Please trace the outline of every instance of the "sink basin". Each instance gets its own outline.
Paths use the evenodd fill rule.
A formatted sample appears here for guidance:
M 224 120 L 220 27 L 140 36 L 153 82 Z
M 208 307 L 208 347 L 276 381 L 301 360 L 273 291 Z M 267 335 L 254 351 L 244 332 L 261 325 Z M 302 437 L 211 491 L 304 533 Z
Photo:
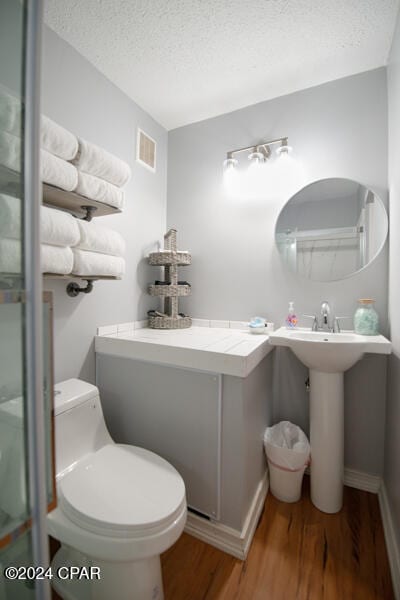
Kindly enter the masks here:
M 391 354 L 391 342 L 382 336 L 365 336 L 350 332 L 336 333 L 316 332 L 305 329 L 290 330 L 281 328 L 269 336 L 269 341 L 272 345 L 289 347 L 294 353 L 310 370 L 310 433 L 311 455 L 311 500 L 322 512 L 333 513 L 338 512 L 342 506 L 344 463 L 344 371 L 352 367 L 366 353 Z
M 390 353 L 391 343 L 381 335 L 373 336 L 365 336 L 350 332 L 337 333 L 317 332 L 304 329 L 289 330 L 285 328 L 281 328 L 270 335 L 270 344 L 290 347 L 299 360 L 309 368 L 328 373 L 341 373 L 352 367 L 366 353 L 373 353 L 386 354 Z

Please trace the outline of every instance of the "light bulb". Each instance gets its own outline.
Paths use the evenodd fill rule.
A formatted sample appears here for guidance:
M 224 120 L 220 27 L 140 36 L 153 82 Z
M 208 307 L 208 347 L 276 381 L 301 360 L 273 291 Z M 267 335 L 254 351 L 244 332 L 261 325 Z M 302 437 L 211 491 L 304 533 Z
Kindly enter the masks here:
M 278 147 L 276 151 L 276 153 L 280 156 L 284 157 L 288 156 L 291 151 L 292 153 L 292 147 L 288 145 L 288 141 L 286 137 L 284 140 L 282 140 L 281 146 Z
M 228 157 L 224 160 L 223 164 L 223 168 L 225 172 L 226 171 L 234 169 L 238 163 L 237 159 L 236 159 L 232 157 Z
M 265 157 L 262 152 L 257 151 L 253 151 L 255 152 L 250 153 L 248 157 L 249 160 L 252 161 L 252 164 L 260 164 L 264 162 L 265 162 Z
M 232 153 L 228 153 L 227 157 L 224 161 L 223 166 L 224 187 L 229 195 L 232 195 L 235 189 L 237 184 L 238 174 L 236 167 L 238 163 L 237 159 L 233 158 Z

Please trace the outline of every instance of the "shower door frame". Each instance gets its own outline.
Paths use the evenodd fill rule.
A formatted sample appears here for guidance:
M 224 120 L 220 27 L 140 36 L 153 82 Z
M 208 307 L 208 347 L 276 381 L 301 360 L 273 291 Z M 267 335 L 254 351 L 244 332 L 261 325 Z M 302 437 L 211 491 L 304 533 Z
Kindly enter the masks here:
M 21 234 L 22 261 L 19 281 L 4 281 L 6 289 L 1 292 L 0 303 L 17 304 L 21 307 L 22 352 L 21 357 L 21 378 L 22 382 L 26 478 L 26 512 L 15 525 L 1 540 L 1 549 L 11 550 L 23 538 L 23 534 L 29 532 L 29 559 L 33 567 L 47 567 L 49 563 L 49 548 L 47 530 L 47 510 L 53 508 L 55 499 L 54 461 L 54 426 L 52 433 L 48 429 L 51 423 L 45 417 L 45 409 L 43 357 L 43 318 L 42 275 L 40 265 L 40 209 L 42 198 L 40 175 L 40 112 L 43 0 L 23 0 L 18 18 L 20 30 L 21 56 L 19 64 L 20 82 L 13 91 L 17 88 L 21 104 L 21 116 L 20 135 L 22 143 L 18 185 L 22 219 Z M 37 600 L 49 600 L 51 594 L 48 580 L 39 578 L 35 582 L 33 593 Z M 46 381 L 49 386 L 47 400 L 52 401 L 52 372 Z M 46 448 L 53 453 L 51 460 L 46 459 Z M 48 507 L 50 486 L 54 495 Z M 47 466 L 53 469 L 50 481 Z M 46 354 L 47 366 L 53 370 Z M 45 349 L 52 352 L 52 346 Z M 52 438 L 46 440 L 46 434 Z
M 47 330 L 49 333 L 46 343 L 46 348 L 49 359 L 48 384 L 50 419 L 50 462 L 51 476 L 51 495 L 50 499 L 46 499 L 47 513 L 53 511 L 57 506 L 56 481 L 55 448 L 54 400 L 54 365 L 53 342 L 53 292 L 43 291 L 43 304 L 48 304 L 48 325 Z M 30 515 L 23 522 L 18 524 L 13 530 L 7 532 L 4 536 L 0 538 L 0 550 L 4 549 L 16 540 L 27 531 L 32 529 L 32 516 Z M 26 293 L 23 291 L 10 289 L 10 290 L 1 289 L 0 292 L 0 305 L 5 304 L 19 304 L 26 305 Z M 44 434 L 46 436 L 46 420 L 44 414 Z M 30 467 L 28 458 L 29 452 L 26 452 L 26 456 L 28 468 Z M 49 491 L 46 484 L 46 493 L 50 492 Z M 29 486 L 27 481 L 27 488 L 29 491 Z

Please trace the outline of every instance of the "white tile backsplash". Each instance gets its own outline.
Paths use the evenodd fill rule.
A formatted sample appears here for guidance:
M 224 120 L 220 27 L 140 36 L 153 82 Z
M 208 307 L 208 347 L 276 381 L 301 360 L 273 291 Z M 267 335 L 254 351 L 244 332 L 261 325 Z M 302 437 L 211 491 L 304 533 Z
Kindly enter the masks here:
M 230 328 L 233 329 L 247 329 L 248 327 L 248 322 L 246 321 L 230 321 Z
M 117 325 L 117 329 L 118 333 L 122 332 L 133 331 L 134 329 L 134 322 L 127 322 L 125 323 L 119 324 Z
M 193 318 L 192 320 L 192 324 L 193 326 L 202 327 L 210 327 L 210 321 L 205 319 L 199 319 Z
M 138 321 L 122 323 L 113 325 L 101 326 L 97 328 L 97 335 L 102 336 L 107 335 L 111 335 L 119 333 L 124 333 L 148 327 L 148 319 Z M 212 320 L 193 318 L 192 321 L 192 325 L 196 327 L 215 328 L 226 328 L 242 330 L 248 328 L 248 321 L 242 321 Z M 274 330 L 274 323 L 267 323 L 266 333 L 270 332 Z
M 210 320 L 210 327 L 223 328 L 228 328 L 230 327 L 230 323 L 229 321 L 219 320 Z
M 97 330 L 97 335 L 102 336 L 106 335 L 115 334 L 118 332 L 118 327 L 116 323 L 115 325 L 103 326 L 98 327 Z

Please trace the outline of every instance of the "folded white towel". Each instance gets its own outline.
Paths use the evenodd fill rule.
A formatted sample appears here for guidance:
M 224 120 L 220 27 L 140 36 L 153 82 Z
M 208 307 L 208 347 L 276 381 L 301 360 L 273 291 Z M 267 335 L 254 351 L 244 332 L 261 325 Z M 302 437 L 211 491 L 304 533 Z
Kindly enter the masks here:
M 41 271 L 44 273 L 49 273 L 65 275 L 71 273 L 73 262 L 73 256 L 71 248 L 41 244 Z M 16 274 L 21 273 L 21 244 L 20 240 L 14 239 L 2 238 L 0 241 L 0 272 Z
M 40 144 L 42 148 L 59 157 L 65 160 L 71 160 L 76 157 L 78 150 L 78 140 L 76 136 L 46 116 L 42 115 L 41 119 L 40 136 Z M 21 103 L 20 99 L 11 95 L 0 87 L 0 130 L 14 135 L 19 137 L 21 132 Z
M 40 215 L 41 227 L 41 239 L 42 243 L 60 246 L 74 246 L 78 244 L 80 239 L 80 233 L 77 220 L 71 214 L 52 208 L 42 206 Z M 19 198 L 12 197 L 5 194 L 0 194 L 0 235 L 8 238 L 17 239 L 21 238 L 21 202 Z
M 42 181 L 49 184 L 60 188 L 67 191 L 73 191 L 77 187 L 78 179 L 78 173 L 76 168 L 70 163 L 52 154 L 45 150 L 40 150 L 40 172 Z
M 79 148 L 77 157 L 73 161 L 80 171 L 96 176 L 109 182 L 119 187 L 125 185 L 131 177 L 131 170 L 128 164 L 96 145 L 79 138 Z
M 0 240 L 0 272 L 5 273 L 9 273 L 16 274 L 21 273 L 22 269 L 21 260 L 21 241 L 16 239 L 2 238 Z
M 70 163 L 44 150 L 40 150 L 40 173 L 42 181 L 68 191 L 72 191 L 77 187 L 78 179 L 78 173 L 76 168 Z M 21 143 L 20 138 L 7 132 L 0 132 L 0 163 L 14 171 L 20 171 L 21 155 Z
M 77 224 L 80 232 L 80 240 L 77 246 L 80 249 L 110 255 L 119 256 L 123 256 L 125 249 L 125 242 L 121 235 L 117 232 L 96 224 L 82 220 L 77 220 Z
M 64 128 L 47 117 L 42 115 L 41 119 L 40 140 L 41 148 L 67 161 L 72 160 L 77 155 L 78 149 L 78 140 L 76 136 Z
M 21 229 L 22 225 L 21 218 L 21 199 L 4 194 L 0 194 L 0 234 L 4 237 L 16 239 L 21 238 Z
M 58 246 L 74 246 L 78 244 L 80 239 L 80 233 L 78 225 L 78 220 L 68 213 L 52 208 L 41 206 L 41 240 L 43 244 L 48 244 Z
M 71 160 L 76 157 L 78 150 L 78 140 L 76 136 L 58 124 L 42 114 L 41 120 L 40 135 L 40 144 L 42 148 L 59 157 L 65 160 Z M 0 84 L 0 131 L 7 132 L 19 137 L 21 133 L 21 108 L 22 104 L 20 98 L 14 96 L 6 91 Z
M 9 132 L 19 136 L 21 126 L 21 103 L 20 99 L 10 94 L 1 87 L 0 88 L 0 130 Z
M 113 276 L 118 277 L 122 276 L 125 271 L 125 261 L 123 258 L 74 248 L 72 249 L 74 257 L 72 273 L 76 275 L 85 276 L 92 276 L 96 275 L 101 276 Z
M 83 173 L 78 170 L 78 183 L 75 191 L 80 194 L 89 198 L 117 208 L 122 208 L 124 201 L 124 191 L 116 186 L 98 177 L 85 173 Z
M 42 273 L 48 273 L 65 275 L 71 273 L 73 265 L 73 254 L 71 248 L 51 245 L 47 244 L 41 244 L 41 269 Z
M 1 164 L 14 171 L 19 172 L 21 168 L 21 147 L 20 138 L 8 132 L 4 131 L 0 131 L 0 164 Z

